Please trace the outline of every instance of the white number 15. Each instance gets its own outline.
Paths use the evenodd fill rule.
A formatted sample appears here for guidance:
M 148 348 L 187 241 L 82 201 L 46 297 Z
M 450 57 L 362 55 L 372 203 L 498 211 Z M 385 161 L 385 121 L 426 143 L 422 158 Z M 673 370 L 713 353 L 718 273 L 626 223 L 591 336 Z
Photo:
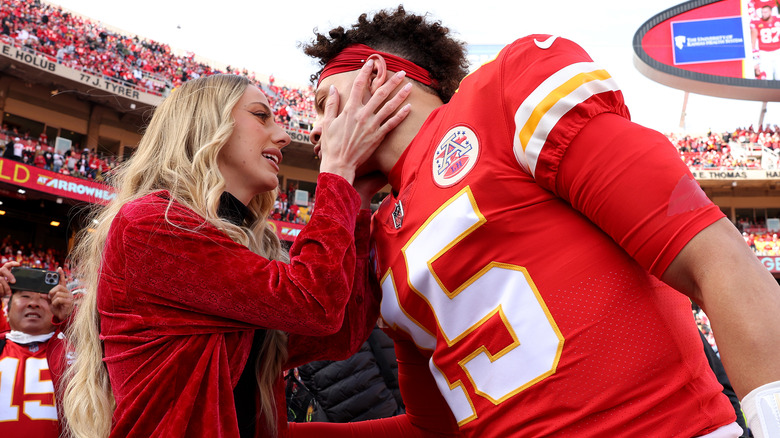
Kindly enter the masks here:
M 464 357 L 458 362 L 475 389 L 475 393 L 497 405 L 555 372 L 564 342 L 562 335 L 526 270 L 520 266 L 492 261 L 482 266 L 475 266 L 475 274 L 454 290 L 448 290 L 433 267 L 435 261 L 486 222 L 478 207 L 470 188 L 466 187 L 430 216 L 403 249 L 408 279 L 394 279 L 408 283 L 413 291 L 428 303 L 448 348 L 455 345 L 497 314 L 513 341 L 497 352 L 491 353 L 485 345 L 464 353 Z M 382 318 L 389 324 L 408 332 L 419 347 L 430 350 L 436 347 L 435 328 L 423 326 L 409 315 L 400 305 L 391 272 L 383 280 Z M 428 364 L 442 394 L 460 426 L 478 417 L 469 394 L 460 380 L 452 381 L 444 373 L 442 364 L 437 364 L 434 356 Z M 479 260 L 480 254 L 461 254 Z

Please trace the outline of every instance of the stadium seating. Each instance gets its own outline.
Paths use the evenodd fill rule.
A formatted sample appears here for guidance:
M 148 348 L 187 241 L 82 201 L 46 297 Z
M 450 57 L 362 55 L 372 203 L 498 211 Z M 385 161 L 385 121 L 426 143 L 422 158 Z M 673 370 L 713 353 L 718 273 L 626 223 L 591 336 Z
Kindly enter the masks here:
M 0 38 L 4 43 L 45 55 L 50 60 L 147 93 L 165 96 L 184 81 L 202 76 L 225 72 L 246 76 L 266 93 L 276 115 L 276 122 L 289 130 L 309 134 L 315 117 L 313 88 L 309 86 L 302 89 L 277 84 L 272 75 L 266 83 L 257 80 L 254 73 L 242 68 L 225 67 L 224 71 L 199 60 L 191 53 L 177 56 L 169 45 L 134 35 L 128 35 L 87 18 L 47 3 L 22 0 L 4 0 L 0 6 Z M 672 133 L 666 135 L 679 151 L 681 159 L 692 169 L 780 169 L 780 130 L 778 126 L 755 129 L 751 126 L 720 134 L 714 133 L 700 136 Z M 89 151 L 75 150 L 73 154 L 86 160 L 79 164 L 66 161 L 58 170 L 64 174 L 101 181 L 120 161 L 119 157 L 99 156 Z M 1 130 L 0 135 L 0 148 L 18 135 L 25 145 L 25 157 L 31 165 L 47 166 L 42 157 L 51 143 L 45 140 L 26 138 L 18 133 Z M 282 198 L 273 218 L 296 223 L 306 223 L 308 209 L 303 209 L 303 214 L 291 210 Z
M 681 159 L 692 169 L 778 169 L 780 162 L 780 128 L 776 126 L 772 128 L 767 127 L 756 130 L 752 127 L 746 128 L 739 128 L 723 134 L 711 133 L 701 136 L 692 136 L 688 134 L 679 134 L 675 133 L 667 134 L 667 138 L 673 143 L 680 153 Z
M 140 37 L 122 34 L 88 18 L 74 14 L 54 5 L 23 0 L 6 0 L 0 6 L 0 39 L 9 44 L 45 55 L 51 61 L 107 79 L 144 92 L 163 96 L 186 80 L 218 73 L 232 73 L 246 76 L 267 93 L 277 117 L 277 121 L 292 129 L 308 133 L 314 118 L 313 103 L 313 92 L 311 88 L 301 89 L 275 85 L 273 78 L 267 85 L 255 79 L 255 74 L 246 70 L 228 67 L 223 71 L 195 59 L 195 55 L 191 53 L 180 56 L 174 54 L 170 46 Z
M 55 270 L 61 266 L 69 278 L 70 270 L 64 253 L 51 248 L 34 248 L 32 244 L 24 244 L 18 241 L 14 240 L 9 236 L 5 236 L 0 244 L 0 265 L 10 261 L 17 261 L 24 267 L 28 267 L 40 269 Z

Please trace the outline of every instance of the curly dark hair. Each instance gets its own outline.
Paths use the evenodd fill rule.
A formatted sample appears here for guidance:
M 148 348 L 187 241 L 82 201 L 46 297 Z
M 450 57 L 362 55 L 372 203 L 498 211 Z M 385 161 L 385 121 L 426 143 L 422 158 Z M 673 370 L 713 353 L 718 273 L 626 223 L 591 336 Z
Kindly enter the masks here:
M 320 70 L 311 76 L 312 83 L 316 83 L 325 65 L 349 45 L 356 44 L 364 44 L 376 50 L 393 54 L 404 58 L 427 70 L 438 83 L 438 87 L 431 90 L 445 102 L 448 102 L 456 90 L 460 81 L 468 72 L 465 43 L 450 37 L 450 30 L 438 21 L 430 22 L 423 16 L 408 13 L 401 4 L 394 10 L 383 10 L 375 13 L 370 19 L 366 13 L 360 15 L 357 23 L 347 30 L 340 26 L 331 30 L 325 36 L 315 29 L 315 38 L 307 44 L 300 45 L 306 55 L 319 59 Z

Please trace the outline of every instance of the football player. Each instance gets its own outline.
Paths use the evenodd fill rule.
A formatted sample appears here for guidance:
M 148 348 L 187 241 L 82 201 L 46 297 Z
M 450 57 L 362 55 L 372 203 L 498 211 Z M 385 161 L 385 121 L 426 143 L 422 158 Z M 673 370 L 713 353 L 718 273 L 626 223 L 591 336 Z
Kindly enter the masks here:
M 407 411 L 405 416 L 348 425 L 294 425 L 293 434 L 325 436 L 467 436 L 471 437 L 740 436 L 734 411 L 709 368 L 690 311 L 690 299 L 699 304 L 711 318 L 724 363 L 756 436 L 772 436 L 780 431 L 776 416 L 780 381 L 779 337 L 780 288 L 720 209 L 708 199 L 665 136 L 632 122 L 616 80 L 575 43 L 552 35 L 530 35 L 507 45 L 495 58 L 467 76 L 464 44 L 452 38 L 445 26 L 399 8 L 361 16 L 355 25 L 318 34 L 303 50 L 321 62 L 315 101 L 320 117 L 311 137 L 316 146 L 323 126 L 341 110 L 362 64 L 373 61 L 372 91 L 401 69 L 413 85 L 410 115 L 386 139 L 363 170 L 363 181 L 388 182 L 393 189 L 375 214 L 372 227 L 378 274 L 383 292 L 382 321 L 396 340 L 400 384 Z
M 753 57 L 756 70 L 760 69 L 765 74 L 760 78 L 757 72 L 756 78 L 775 80 L 780 79 L 780 18 L 772 13 L 772 8 L 768 6 L 761 7 L 761 17 L 750 22 L 751 36 L 751 46 L 753 49 Z
M 780 288 L 720 209 L 708 199 L 665 136 L 632 122 L 618 83 L 576 43 L 553 35 L 530 35 L 508 45 L 492 60 L 467 76 L 464 45 L 452 38 L 445 26 L 399 8 L 361 16 L 355 25 L 318 34 L 303 50 L 321 62 L 315 101 L 319 116 L 311 138 L 316 145 L 323 126 L 340 111 L 361 65 L 373 60 L 373 89 L 400 69 L 413 85 L 410 115 L 380 145 L 362 174 L 393 187 L 373 218 L 372 231 L 382 292 L 381 318 L 396 342 L 400 384 L 407 411 L 405 416 L 348 425 L 294 425 L 292 433 L 340 436 L 598 437 L 609 436 L 679 436 L 735 437 L 742 435 L 733 410 L 708 366 L 690 310 L 691 299 L 709 314 L 726 368 L 757 436 L 776 436 L 780 377 L 780 324 Z

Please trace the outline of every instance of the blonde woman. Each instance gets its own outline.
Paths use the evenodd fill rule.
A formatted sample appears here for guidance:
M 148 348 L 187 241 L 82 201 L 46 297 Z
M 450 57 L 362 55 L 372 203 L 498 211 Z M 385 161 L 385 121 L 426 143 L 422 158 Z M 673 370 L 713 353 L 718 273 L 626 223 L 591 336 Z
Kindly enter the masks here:
M 409 89 L 385 103 L 385 98 L 401 83 L 402 73 L 380 85 L 370 79 L 370 62 L 351 91 L 356 97 L 340 105 L 335 98 L 323 123 L 331 128 L 323 145 L 315 214 L 286 255 L 266 221 L 276 198 L 281 151 L 291 140 L 282 128 L 277 126 L 265 95 L 241 76 L 215 75 L 185 83 L 157 108 L 134 156 L 117 172 L 117 198 L 99 212 L 94 232 L 86 233 L 74 254 L 87 290 L 69 334 L 77 352 L 62 399 L 71 437 L 200 437 L 283 436 L 287 428 L 280 372 L 286 367 L 324 356 L 346 356 L 367 337 L 378 313 L 378 294 L 367 273 L 368 212 L 359 210 L 368 205 L 369 183 L 358 193 L 353 186 L 356 168 L 371 154 L 382 138 L 408 114 L 408 105 L 398 110 Z M 339 108 L 358 116 L 356 123 L 335 115 Z M 238 383 L 243 371 L 253 381 L 248 389 Z M 236 410 L 255 400 L 258 405 L 238 416 Z M 367 97 L 378 89 L 377 97 Z

